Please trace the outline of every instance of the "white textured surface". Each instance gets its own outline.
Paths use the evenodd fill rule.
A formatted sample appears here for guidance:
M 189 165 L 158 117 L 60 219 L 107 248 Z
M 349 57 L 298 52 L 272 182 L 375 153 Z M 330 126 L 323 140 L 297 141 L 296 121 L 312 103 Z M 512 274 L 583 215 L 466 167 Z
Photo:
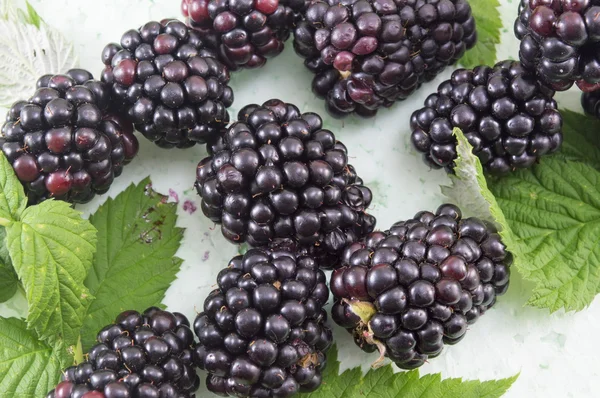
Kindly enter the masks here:
M 587 310 L 575 314 L 549 313 L 524 306 L 532 289 L 513 271 L 512 286 L 496 307 L 474 324 L 461 344 L 446 349 L 442 355 L 421 368 L 422 373 L 442 372 L 443 377 L 462 377 L 466 379 L 496 379 L 522 373 L 506 397 L 596 397 L 600 395 L 600 375 L 598 335 L 600 331 L 600 300 L 596 300 Z M 349 118 L 341 122 L 324 116 L 325 126 L 333 131 L 349 147 L 351 160 L 374 194 L 373 214 L 378 218 L 381 230 L 388 227 L 393 221 L 409 217 L 420 210 L 433 210 L 443 201 L 438 186 L 448 180 L 442 171 L 429 171 L 410 147 L 408 125 L 410 115 L 451 71 L 447 71 L 434 82 L 424 86 L 408 100 L 378 114 L 376 118 L 368 120 Z M 206 155 L 200 147 L 184 150 L 162 150 L 143 140 L 139 158 L 129 166 L 111 188 L 110 195 L 116 195 L 128 185 L 150 175 L 157 190 L 165 194 L 171 190 L 179 195 L 179 225 L 186 228 L 184 242 L 178 255 L 185 260 L 178 278 L 168 292 L 165 302 L 170 309 L 183 312 L 193 319 L 196 308 L 202 308 L 203 299 L 212 288 L 217 273 L 236 252 L 236 248 L 221 237 L 219 230 L 198 211 L 191 215 L 183 210 L 183 202 L 191 199 L 199 208 L 199 200 L 192 187 L 197 162 Z M 179 0 L 32 0 L 32 4 L 47 23 L 57 28 L 73 41 L 82 66 L 98 75 L 102 67 L 99 57 L 103 46 L 110 41 L 117 41 L 125 30 L 137 27 L 148 20 L 179 16 Z M 237 74 L 232 83 L 236 98 L 232 111 L 232 116 L 244 105 L 276 97 L 294 103 L 304 111 L 314 111 L 324 115 L 323 103 L 312 95 L 310 88 L 311 76 L 289 45 L 283 55 L 269 62 L 265 69 Z M 516 57 L 518 45 L 511 31 L 518 0 L 501 0 L 504 26 L 499 58 Z M 376 356 L 363 354 L 355 348 L 348 334 L 338 328 L 335 332 L 343 368 L 370 363 Z M 577 92 L 571 91 L 560 96 L 562 106 L 580 111 Z M 93 211 L 105 198 L 98 198 L 81 210 Z M 18 300 L 14 300 L 1 311 L 6 314 L 19 307 Z M 198 397 L 211 396 L 201 388 Z

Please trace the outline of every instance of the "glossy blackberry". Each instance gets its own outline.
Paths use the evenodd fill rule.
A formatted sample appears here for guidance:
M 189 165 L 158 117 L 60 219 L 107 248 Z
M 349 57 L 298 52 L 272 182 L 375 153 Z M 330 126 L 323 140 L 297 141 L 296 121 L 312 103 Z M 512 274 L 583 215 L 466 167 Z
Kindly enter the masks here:
M 305 8 L 305 0 L 182 0 L 182 11 L 187 20 L 188 24 L 198 30 L 202 36 L 208 38 L 213 47 L 217 49 L 220 60 L 232 70 L 236 70 L 240 68 L 257 68 L 263 66 L 268 58 L 274 57 L 282 52 L 284 45 L 290 34 L 290 30 Z
M 378 350 L 393 361 L 401 368 L 410 369 L 421 366 L 426 360 L 439 355 L 445 344 L 455 344 L 463 338 L 469 326 L 496 303 L 496 296 L 504 294 L 509 284 L 511 257 L 493 227 L 476 218 L 462 218 L 460 210 L 454 205 L 444 204 L 434 213 L 422 211 L 412 219 L 394 224 L 387 232 L 374 232 L 362 240 L 347 247 L 343 255 L 343 267 L 333 272 L 330 285 L 335 300 L 332 310 L 332 319 L 353 334 L 356 344 L 369 353 Z
M 312 254 L 318 257 L 321 264 L 331 267 L 335 265 L 343 248 L 374 229 L 375 218 L 365 212 L 371 201 L 371 191 L 365 187 L 352 166 L 348 164 L 347 148 L 330 131 L 322 128 L 322 119 L 315 113 L 301 113 L 296 106 L 272 99 L 261 105 L 248 105 L 239 112 L 238 121 L 229 126 L 222 138 L 210 149 L 211 155 L 200 162 L 197 169 L 196 189 L 202 198 L 202 209 L 205 215 L 215 222 L 221 224 L 224 237 L 235 243 L 246 241 L 253 246 L 264 245 L 277 238 L 292 238 L 302 245 L 309 247 Z
M 595 92 L 586 92 L 582 93 L 581 98 L 581 103 L 584 110 L 586 114 L 593 116 L 600 119 L 600 90 Z M 600 133 L 598 136 L 600 137 Z M 600 140 L 599 143 L 600 146 Z
M 379 107 L 389 107 L 396 101 L 405 99 L 418 88 L 421 83 L 432 79 L 447 66 L 456 62 L 476 41 L 475 23 L 469 3 L 465 0 L 411 0 L 403 1 L 383 0 L 313 1 L 306 11 L 304 20 L 295 28 L 294 44 L 296 52 L 305 59 L 305 66 L 315 74 L 312 85 L 313 93 L 326 100 L 327 110 L 334 116 L 343 116 L 353 112 L 362 116 L 373 116 Z
M 119 44 L 113 43 L 107 45 L 101 54 L 105 67 L 101 79 L 111 86 L 115 109 L 129 118 L 146 138 L 165 148 L 184 148 L 213 140 L 230 120 L 227 109 L 233 102 L 233 92 L 228 85 L 229 73 L 226 67 L 214 58 L 217 54 L 207 48 L 204 38 L 177 20 L 167 20 L 160 22 L 148 22 L 138 30 L 131 30 L 124 33 Z
M 567 90 L 575 81 L 583 91 L 592 91 L 600 88 L 600 17 L 600 2 L 596 0 L 521 0 L 518 17 L 514 28 L 516 36 L 521 40 L 519 56 L 523 66 L 535 71 L 540 79 L 557 91 Z
M 45 398 L 117 398 L 138 397 L 151 398 L 166 397 L 193 398 L 200 382 L 195 370 L 192 358 L 195 350 L 194 334 L 186 317 L 181 314 L 164 311 L 152 306 L 142 314 L 136 311 L 126 311 L 118 315 L 114 323 L 103 328 L 97 335 L 97 344 L 90 349 L 86 356 L 86 362 L 66 369 L 63 374 L 63 380 Z
M 516 169 L 531 167 L 542 155 L 554 152 L 562 145 L 562 118 L 553 99 L 554 92 L 540 83 L 533 74 L 526 70 L 517 61 L 503 61 L 493 67 L 479 66 L 471 70 L 457 69 L 450 79 L 440 84 L 436 93 L 429 96 L 425 102 L 425 107 L 413 113 L 410 123 L 414 148 L 421 152 L 426 163 L 435 168 L 443 167 L 452 172 L 456 155 L 456 142 L 452 128 L 460 128 L 473 147 L 473 151 L 479 157 L 486 173 L 501 175 Z
M 263 249 L 251 249 L 242 256 L 236 256 L 218 275 L 218 289 L 214 290 L 204 302 L 204 312 L 198 315 L 194 323 L 194 329 L 200 341 L 194 356 L 195 364 L 208 372 L 207 387 L 213 393 L 224 396 L 259 397 L 289 397 L 298 392 L 308 392 L 316 390 L 321 385 L 321 372 L 326 364 L 326 352 L 332 343 L 331 330 L 326 326 L 327 314 L 323 308 L 329 296 L 325 275 L 313 257 L 297 253 L 292 241 L 283 241 Z
M 77 203 L 89 202 L 95 195 L 107 192 L 115 177 L 120 175 L 124 166 L 134 158 L 138 150 L 138 143 L 133 133 L 133 127 L 110 111 L 110 90 L 104 83 L 94 80 L 90 72 L 74 68 L 63 75 L 45 75 L 37 81 L 37 90 L 28 100 L 16 102 L 9 110 L 0 134 L 0 146 L 4 154 L 12 165 L 18 178 L 24 185 L 30 205 L 51 198 Z

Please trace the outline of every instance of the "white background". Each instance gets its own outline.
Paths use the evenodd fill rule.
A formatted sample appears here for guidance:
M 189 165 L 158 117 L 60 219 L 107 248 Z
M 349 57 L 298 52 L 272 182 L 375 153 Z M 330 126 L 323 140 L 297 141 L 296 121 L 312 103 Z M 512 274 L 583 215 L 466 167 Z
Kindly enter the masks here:
M 556 313 L 524 307 L 532 288 L 514 271 L 510 289 L 494 308 L 471 327 L 464 340 L 456 346 L 445 349 L 442 355 L 421 367 L 423 373 L 442 373 L 443 377 L 458 377 L 481 380 L 508 377 L 520 372 L 520 376 L 506 397 L 600 397 L 599 335 L 600 331 L 600 300 L 596 299 L 589 308 L 579 313 Z M 311 75 L 288 43 L 284 54 L 269 62 L 264 69 L 237 73 L 232 81 L 235 94 L 232 116 L 244 105 L 277 98 L 296 104 L 304 111 L 316 111 L 324 116 L 325 124 L 349 147 L 351 161 L 375 195 L 371 212 L 379 219 L 379 229 L 386 229 L 394 221 L 410 217 L 420 210 L 433 210 L 444 201 L 438 186 L 448 182 L 444 172 L 429 170 L 410 146 L 408 122 L 411 112 L 422 106 L 423 101 L 452 71 L 447 71 L 434 82 L 424 86 L 408 100 L 380 113 L 373 119 L 350 118 L 340 121 L 327 117 L 321 100 L 315 98 L 310 89 Z M 164 301 L 169 309 L 183 312 L 192 320 L 215 282 L 215 276 L 236 252 L 236 248 L 220 236 L 220 231 L 198 211 L 191 215 L 183 210 L 183 201 L 192 200 L 199 209 L 200 200 L 193 189 L 196 163 L 207 155 L 200 146 L 185 150 L 162 150 L 142 138 L 140 155 L 114 184 L 109 193 L 114 197 L 129 184 L 151 175 L 156 190 L 166 194 L 170 189 L 179 195 L 179 226 L 186 228 L 184 240 L 178 255 L 185 260 L 177 279 L 170 288 Z M 82 66 L 98 76 L 101 70 L 100 53 L 106 43 L 119 40 L 121 34 L 148 21 L 180 16 L 179 0 L 31 0 L 32 4 L 47 23 L 57 28 L 73 41 Z M 518 4 L 518 0 L 501 0 L 501 10 L 504 27 L 498 59 L 517 57 L 518 43 L 511 31 Z M 343 368 L 367 364 L 376 359 L 376 355 L 362 354 L 343 330 L 335 328 Z M 561 106 L 580 111 L 578 92 L 574 90 L 558 96 Z M 0 307 L 3 314 L 14 314 L 24 303 L 17 298 Z M 79 208 L 88 213 L 104 201 L 103 197 Z M 203 397 L 211 395 L 202 387 L 197 396 Z

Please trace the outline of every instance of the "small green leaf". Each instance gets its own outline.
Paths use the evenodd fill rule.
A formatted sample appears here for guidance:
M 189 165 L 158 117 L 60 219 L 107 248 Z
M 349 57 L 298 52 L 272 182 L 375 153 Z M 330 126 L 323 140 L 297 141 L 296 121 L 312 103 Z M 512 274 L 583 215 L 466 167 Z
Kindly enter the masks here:
M 23 213 L 20 221 L 11 223 L 7 228 L 7 246 L 15 269 L 24 286 L 29 307 L 27 321 L 29 328 L 34 329 L 42 340 L 48 340 L 51 344 L 62 340 L 67 347 L 76 343 L 87 305 L 91 297 L 83 282 L 91 265 L 96 243 L 96 231 L 89 221 L 82 219 L 80 213 L 72 209 L 67 202 L 48 200 L 36 206 L 28 207 Z
M 88 350 L 95 340 L 95 335 L 100 328 L 112 322 L 119 311 L 127 309 L 143 310 L 150 306 L 161 304 L 166 291 L 176 276 L 182 262 L 175 254 L 179 248 L 184 231 L 176 226 L 176 204 L 167 202 L 167 197 L 159 194 L 152 190 L 150 180 L 146 179 L 137 185 L 132 185 L 114 199 L 109 199 L 89 218 L 98 231 L 98 244 L 93 266 L 85 282 L 90 291 L 96 298 L 88 309 L 82 331 L 82 341 L 84 349 Z
M 6 232 L 4 227 L 0 227 L 0 303 L 7 301 L 14 296 L 18 288 L 18 278 L 13 268 L 6 244 Z
M 0 218 L 6 219 L 0 224 L 4 225 L 11 220 L 17 219 L 27 205 L 27 199 L 22 185 L 16 176 L 12 167 L 4 155 L 0 150 Z
M 29 22 L 30 23 L 35 26 L 39 29 L 40 28 L 41 18 L 37 12 L 31 5 L 28 1 L 26 1 L 26 5 L 28 14 L 28 18 Z
M 477 42 L 475 46 L 467 52 L 459 61 L 465 68 L 472 68 L 479 65 L 494 65 L 496 62 L 496 47 L 500 42 L 500 33 L 502 25 L 499 9 L 500 4 L 498 0 L 469 0 L 471 6 L 474 19 L 475 17 L 477 34 Z
M 45 343 L 38 340 L 36 334 L 28 330 L 24 321 L 14 318 L 0 318 L 0 395 L 4 398 L 35 398 L 44 397 L 60 380 L 61 370 L 71 364 L 69 357 L 63 346 L 58 345 L 53 348 Z
M 562 108 L 561 112 L 563 119 L 563 131 L 564 141 L 561 150 L 561 154 L 565 155 L 575 160 L 580 160 L 586 162 L 600 169 L 600 121 L 595 117 L 591 117 Z
M 558 156 L 545 158 L 533 168 L 516 172 L 490 184 L 490 188 L 519 242 L 522 257 L 518 267 L 525 278 L 537 284 L 528 304 L 553 311 L 563 308 L 567 310 L 580 310 L 587 306 L 600 291 L 600 171 L 590 165 Z

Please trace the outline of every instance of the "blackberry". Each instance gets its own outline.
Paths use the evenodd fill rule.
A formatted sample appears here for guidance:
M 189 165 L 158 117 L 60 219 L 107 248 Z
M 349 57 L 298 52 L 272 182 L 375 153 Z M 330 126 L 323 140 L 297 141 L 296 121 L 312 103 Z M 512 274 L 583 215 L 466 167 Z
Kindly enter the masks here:
M 298 392 L 308 392 L 316 390 L 321 385 L 321 372 L 326 364 L 326 352 L 332 343 L 332 332 L 326 325 L 327 313 L 323 308 L 329 296 L 325 275 L 313 257 L 296 253 L 293 242 L 285 241 L 276 243 L 269 248 L 251 249 L 242 256 L 236 256 L 218 275 L 218 289 L 211 292 L 204 303 L 204 312 L 198 315 L 194 323 L 194 329 L 200 341 L 193 355 L 196 365 L 209 373 L 206 383 L 209 390 L 218 395 L 246 397 L 289 397 Z
M 214 58 L 217 54 L 207 48 L 201 36 L 179 21 L 167 20 L 160 22 L 149 22 L 137 30 L 129 30 L 123 34 L 120 44 L 112 43 L 105 47 L 101 56 L 105 66 L 101 79 L 111 86 L 115 108 L 119 113 L 127 115 L 141 133 L 160 147 L 169 148 L 175 147 L 182 148 L 193 146 L 196 142 L 203 143 L 209 142 L 216 137 L 229 120 L 227 109 L 233 102 L 233 92 L 228 85 L 229 73 L 226 67 Z
M 274 57 L 282 52 L 284 45 L 290 34 L 290 30 L 305 8 L 305 0 L 182 0 L 182 11 L 189 25 L 199 31 L 203 37 L 207 37 L 212 45 L 218 52 L 220 60 L 232 70 L 243 68 L 257 68 L 263 66 L 268 58 Z
M 104 83 L 94 80 L 90 73 L 81 69 L 73 69 L 62 75 L 45 75 L 38 80 L 36 92 L 26 101 L 17 101 L 9 110 L 1 131 L 0 146 L 4 154 L 13 167 L 18 178 L 24 185 L 30 204 L 35 204 L 50 197 L 76 203 L 89 202 L 95 195 L 107 192 L 115 177 L 120 175 L 124 166 L 134 158 L 138 150 L 138 144 L 131 125 L 117 116 L 108 109 L 110 102 L 110 90 Z
M 425 107 L 413 113 L 410 123 L 414 148 L 421 152 L 426 163 L 435 168 L 443 167 L 452 172 L 456 155 L 456 142 L 452 128 L 460 128 L 473 147 L 474 154 L 478 156 L 486 172 L 493 174 L 504 174 L 515 169 L 530 167 L 542 156 L 556 151 L 562 144 L 562 118 L 553 99 L 554 92 L 536 79 L 534 74 L 524 69 L 520 63 L 515 61 L 503 61 L 493 67 L 481 66 L 471 69 L 457 69 L 450 79 L 440 84 L 437 91 L 425 100 Z
M 171 397 L 192 398 L 200 383 L 193 364 L 193 354 L 195 350 L 194 334 L 186 317 L 181 314 L 164 311 L 152 306 L 142 314 L 136 311 L 126 311 L 118 315 L 114 323 L 103 328 L 97 335 L 97 344 L 90 349 L 86 356 L 86 362 L 66 369 L 63 374 L 63 380 L 45 398 L 80 398 Z
M 253 246 L 265 245 L 275 238 L 292 238 L 302 245 L 310 247 L 311 254 L 319 257 L 319 262 L 326 266 L 334 266 L 343 247 L 373 230 L 376 219 L 365 212 L 371 201 L 371 192 L 348 163 L 346 146 L 337 140 L 332 132 L 322 128 L 322 119 L 315 113 L 301 113 L 296 106 L 277 100 L 270 100 L 261 105 L 248 105 L 239 112 L 238 121 L 230 125 L 219 141 L 209 148 L 211 155 L 200 162 L 197 169 L 196 189 L 202 200 L 202 209 L 205 215 L 222 226 L 223 235 L 232 242 L 247 242 Z
M 567 90 L 575 81 L 582 90 L 591 91 L 600 88 L 600 10 L 600 2 L 596 0 L 521 0 L 518 17 L 514 29 L 516 36 L 521 40 L 519 56 L 523 66 L 537 72 L 538 77 L 557 91 Z
M 496 296 L 506 293 L 509 283 L 511 257 L 493 227 L 476 218 L 462 218 L 460 210 L 454 205 L 446 204 L 439 207 L 435 214 L 427 211 L 420 212 L 412 219 L 394 224 L 387 232 L 374 232 L 359 242 L 349 245 L 343 255 L 343 267 L 333 272 L 330 285 L 335 301 L 331 311 L 333 320 L 353 334 L 356 343 L 367 352 L 378 350 L 393 361 L 401 368 L 410 369 L 421 366 L 427 359 L 439 355 L 445 344 L 455 344 L 463 338 L 468 327 L 496 303 Z
M 581 98 L 581 103 L 584 110 L 586 114 L 593 116 L 600 119 L 600 90 L 595 92 L 586 92 L 582 93 Z
M 306 11 L 304 20 L 295 28 L 294 45 L 296 52 L 305 59 L 305 66 L 315 74 L 312 85 L 313 93 L 326 100 L 326 107 L 333 116 L 342 116 L 354 112 L 361 116 L 373 116 L 380 107 L 390 107 L 395 101 L 407 99 L 423 82 L 431 80 L 447 66 L 456 62 L 476 41 L 475 23 L 469 3 L 465 0 L 354 0 L 349 1 L 329 0 L 312 2 Z

